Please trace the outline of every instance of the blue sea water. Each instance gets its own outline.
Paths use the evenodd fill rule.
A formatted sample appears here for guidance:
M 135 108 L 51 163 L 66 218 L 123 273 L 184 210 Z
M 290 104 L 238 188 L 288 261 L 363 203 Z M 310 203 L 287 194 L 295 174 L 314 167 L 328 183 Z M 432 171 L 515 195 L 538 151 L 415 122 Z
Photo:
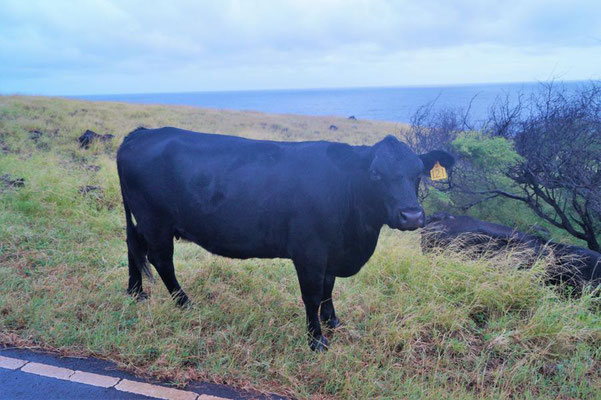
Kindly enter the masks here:
M 352 115 L 359 119 L 369 119 L 402 122 L 410 122 L 411 118 L 419 107 L 433 102 L 434 109 L 452 108 L 465 110 L 470 106 L 470 114 L 473 120 L 484 119 L 496 99 L 508 97 L 513 102 L 519 94 L 527 95 L 541 88 L 539 83 L 502 83 L 500 84 L 487 84 L 443 86 L 317 89 L 270 90 L 168 93 L 128 94 L 73 96 L 81 99 L 126 102 L 130 103 L 153 104 L 187 105 L 221 109 L 249 110 L 272 113 L 312 115 L 327 115 L 347 117 Z M 583 82 L 569 82 L 561 84 L 569 89 Z

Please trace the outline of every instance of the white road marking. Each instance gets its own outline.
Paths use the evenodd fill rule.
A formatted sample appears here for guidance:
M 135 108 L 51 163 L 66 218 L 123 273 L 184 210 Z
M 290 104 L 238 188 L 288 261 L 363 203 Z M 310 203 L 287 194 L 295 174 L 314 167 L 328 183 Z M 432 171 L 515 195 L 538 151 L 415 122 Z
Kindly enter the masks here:
M 65 368 L 57 367 L 50 365 L 33 362 L 30 362 L 21 368 L 21 371 L 39 375 L 53 378 L 65 380 L 69 380 L 70 376 L 76 372 L 70 369 Z
M 0 357 L 0 368 L 15 370 L 20 368 L 27 363 L 27 361 L 18 359 L 1 356 Z
M 117 390 L 168 400 L 172 399 L 175 400 L 196 400 L 198 396 L 197 393 L 164 387 L 150 384 L 123 379 L 115 387 Z
M 120 380 L 120 378 L 91 373 L 80 371 L 75 371 L 75 373 L 70 377 L 70 381 L 95 386 L 107 388 L 115 386 Z

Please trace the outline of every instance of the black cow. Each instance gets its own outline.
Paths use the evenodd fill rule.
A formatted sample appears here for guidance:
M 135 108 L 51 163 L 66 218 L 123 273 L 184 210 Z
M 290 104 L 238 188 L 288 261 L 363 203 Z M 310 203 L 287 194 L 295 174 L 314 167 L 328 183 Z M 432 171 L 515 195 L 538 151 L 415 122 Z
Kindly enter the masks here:
M 549 272 L 548 282 L 554 284 L 567 283 L 577 289 L 577 294 L 584 285 L 590 284 L 597 287 L 601 282 L 601 254 L 592 250 L 576 246 L 562 244 L 560 243 L 548 242 L 547 245 L 553 252 L 556 262 L 552 269 Z
M 422 238 L 421 243 L 424 253 L 435 247 L 447 247 L 452 243 L 459 249 L 468 248 L 476 250 L 476 254 L 482 254 L 486 252 L 504 249 L 511 247 L 528 247 L 539 253 L 542 245 L 541 239 L 535 236 L 526 234 L 511 228 L 501 225 L 480 220 L 467 216 L 456 216 L 443 212 L 439 212 L 427 217 L 426 226 L 421 233 Z M 459 236 L 462 240 L 456 240 Z
M 179 305 L 187 305 L 188 298 L 176 280 L 172 259 L 174 237 L 189 240 L 218 255 L 234 258 L 288 258 L 294 262 L 306 311 L 311 350 L 325 350 L 327 342 L 321 331 L 319 316 L 332 329 L 339 324 L 331 298 L 335 278 L 351 276 L 358 272 L 374 252 L 380 231 L 384 223 L 399 230 L 413 230 L 424 225 L 424 213 L 416 197 L 421 175 L 428 172 L 437 161 L 449 169 L 455 160 L 447 152 L 437 151 L 418 156 L 395 137 L 389 136 L 372 146 L 359 146 L 321 141 L 299 143 L 253 140 L 238 137 L 193 132 L 169 127 L 153 130 L 137 130 L 127 136 L 118 150 L 117 162 L 126 217 L 129 266 L 128 293 L 143 297 L 141 271 L 148 271 L 146 260 L 154 265 L 167 288 Z
M 532 257 L 527 257 L 524 261 L 529 265 L 539 257 L 553 255 L 556 263 L 549 268 L 547 282 L 551 284 L 566 283 L 578 289 L 587 284 L 598 285 L 601 281 L 601 254 L 585 248 L 547 241 L 537 236 L 527 234 L 505 226 L 488 222 L 465 216 L 455 216 L 445 213 L 437 213 L 428 218 L 426 226 L 422 231 L 422 251 L 427 252 L 436 247 L 443 248 L 447 247 L 453 243 L 458 249 L 467 248 L 475 249 L 478 254 L 491 254 L 496 250 L 521 247 L 532 249 Z

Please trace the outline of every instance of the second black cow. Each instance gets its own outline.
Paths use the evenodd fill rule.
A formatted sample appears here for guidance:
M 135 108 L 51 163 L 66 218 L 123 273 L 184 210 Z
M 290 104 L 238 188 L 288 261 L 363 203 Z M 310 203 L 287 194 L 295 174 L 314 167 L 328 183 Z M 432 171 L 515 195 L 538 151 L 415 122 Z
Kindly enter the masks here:
M 480 220 L 467 216 L 456 216 L 445 213 L 436 213 L 429 217 L 425 228 L 422 232 L 422 248 L 425 253 L 435 248 L 446 248 L 450 246 L 459 250 L 468 249 L 468 254 L 489 255 L 501 250 L 525 248 L 532 251 L 523 254 L 523 266 L 528 267 L 539 257 L 553 256 L 554 264 L 549 268 L 547 276 L 547 284 L 561 284 L 566 283 L 573 287 L 579 292 L 582 287 L 589 284 L 596 286 L 601 283 L 601 254 L 585 248 L 547 241 L 537 236 L 524 233 L 505 226 Z
M 180 237 L 198 244 L 212 253 L 233 258 L 287 258 L 293 260 L 305 306 L 311 350 L 325 350 L 327 343 L 320 326 L 320 319 L 331 328 L 339 324 L 331 298 L 336 277 L 346 277 L 356 274 L 373 254 L 383 224 L 401 230 L 413 230 L 424 225 L 425 216 L 417 198 L 417 189 L 422 175 L 427 174 L 437 161 L 446 168 L 452 168 L 454 158 L 446 152 L 436 151 L 418 156 L 395 137 L 389 136 L 372 146 L 353 146 L 325 141 L 311 142 L 284 142 L 251 140 L 238 137 L 192 132 L 169 127 L 153 130 L 136 130 L 127 136 L 118 151 L 117 162 L 126 217 L 129 264 L 129 293 L 143 297 L 141 272 L 147 268 L 146 259 L 154 265 L 167 288 L 179 305 L 186 305 L 188 298 L 175 278 L 173 259 L 173 237 Z

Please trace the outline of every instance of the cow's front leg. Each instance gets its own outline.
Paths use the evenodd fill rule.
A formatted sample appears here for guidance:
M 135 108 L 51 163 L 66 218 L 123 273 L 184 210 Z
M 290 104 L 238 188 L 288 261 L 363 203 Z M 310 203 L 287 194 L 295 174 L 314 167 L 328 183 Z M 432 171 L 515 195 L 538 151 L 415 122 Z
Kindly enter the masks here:
M 320 317 L 321 321 L 325 323 L 330 329 L 336 329 L 340 324 L 340 322 L 336 316 L 335 310 L 333 305 L 332 294 L 333 289 L 335 281 L 335 276 L 326 274 L 324 278 L 323 289 L 320 311 Z
M 325 266 L 316 265 L 311 263 L 306 263 L 302 261 L 295 260 L 295 265 L 300 285 L 301 292 L 306 311 L 307 324 L 307 328 L 309 336 L 309 343 L 311 350 L 318 351 L 326 351 L 328 344 L 327 340 L 322 334 L 318 313 L 323 293 L 323 284 L 325 272 Z

